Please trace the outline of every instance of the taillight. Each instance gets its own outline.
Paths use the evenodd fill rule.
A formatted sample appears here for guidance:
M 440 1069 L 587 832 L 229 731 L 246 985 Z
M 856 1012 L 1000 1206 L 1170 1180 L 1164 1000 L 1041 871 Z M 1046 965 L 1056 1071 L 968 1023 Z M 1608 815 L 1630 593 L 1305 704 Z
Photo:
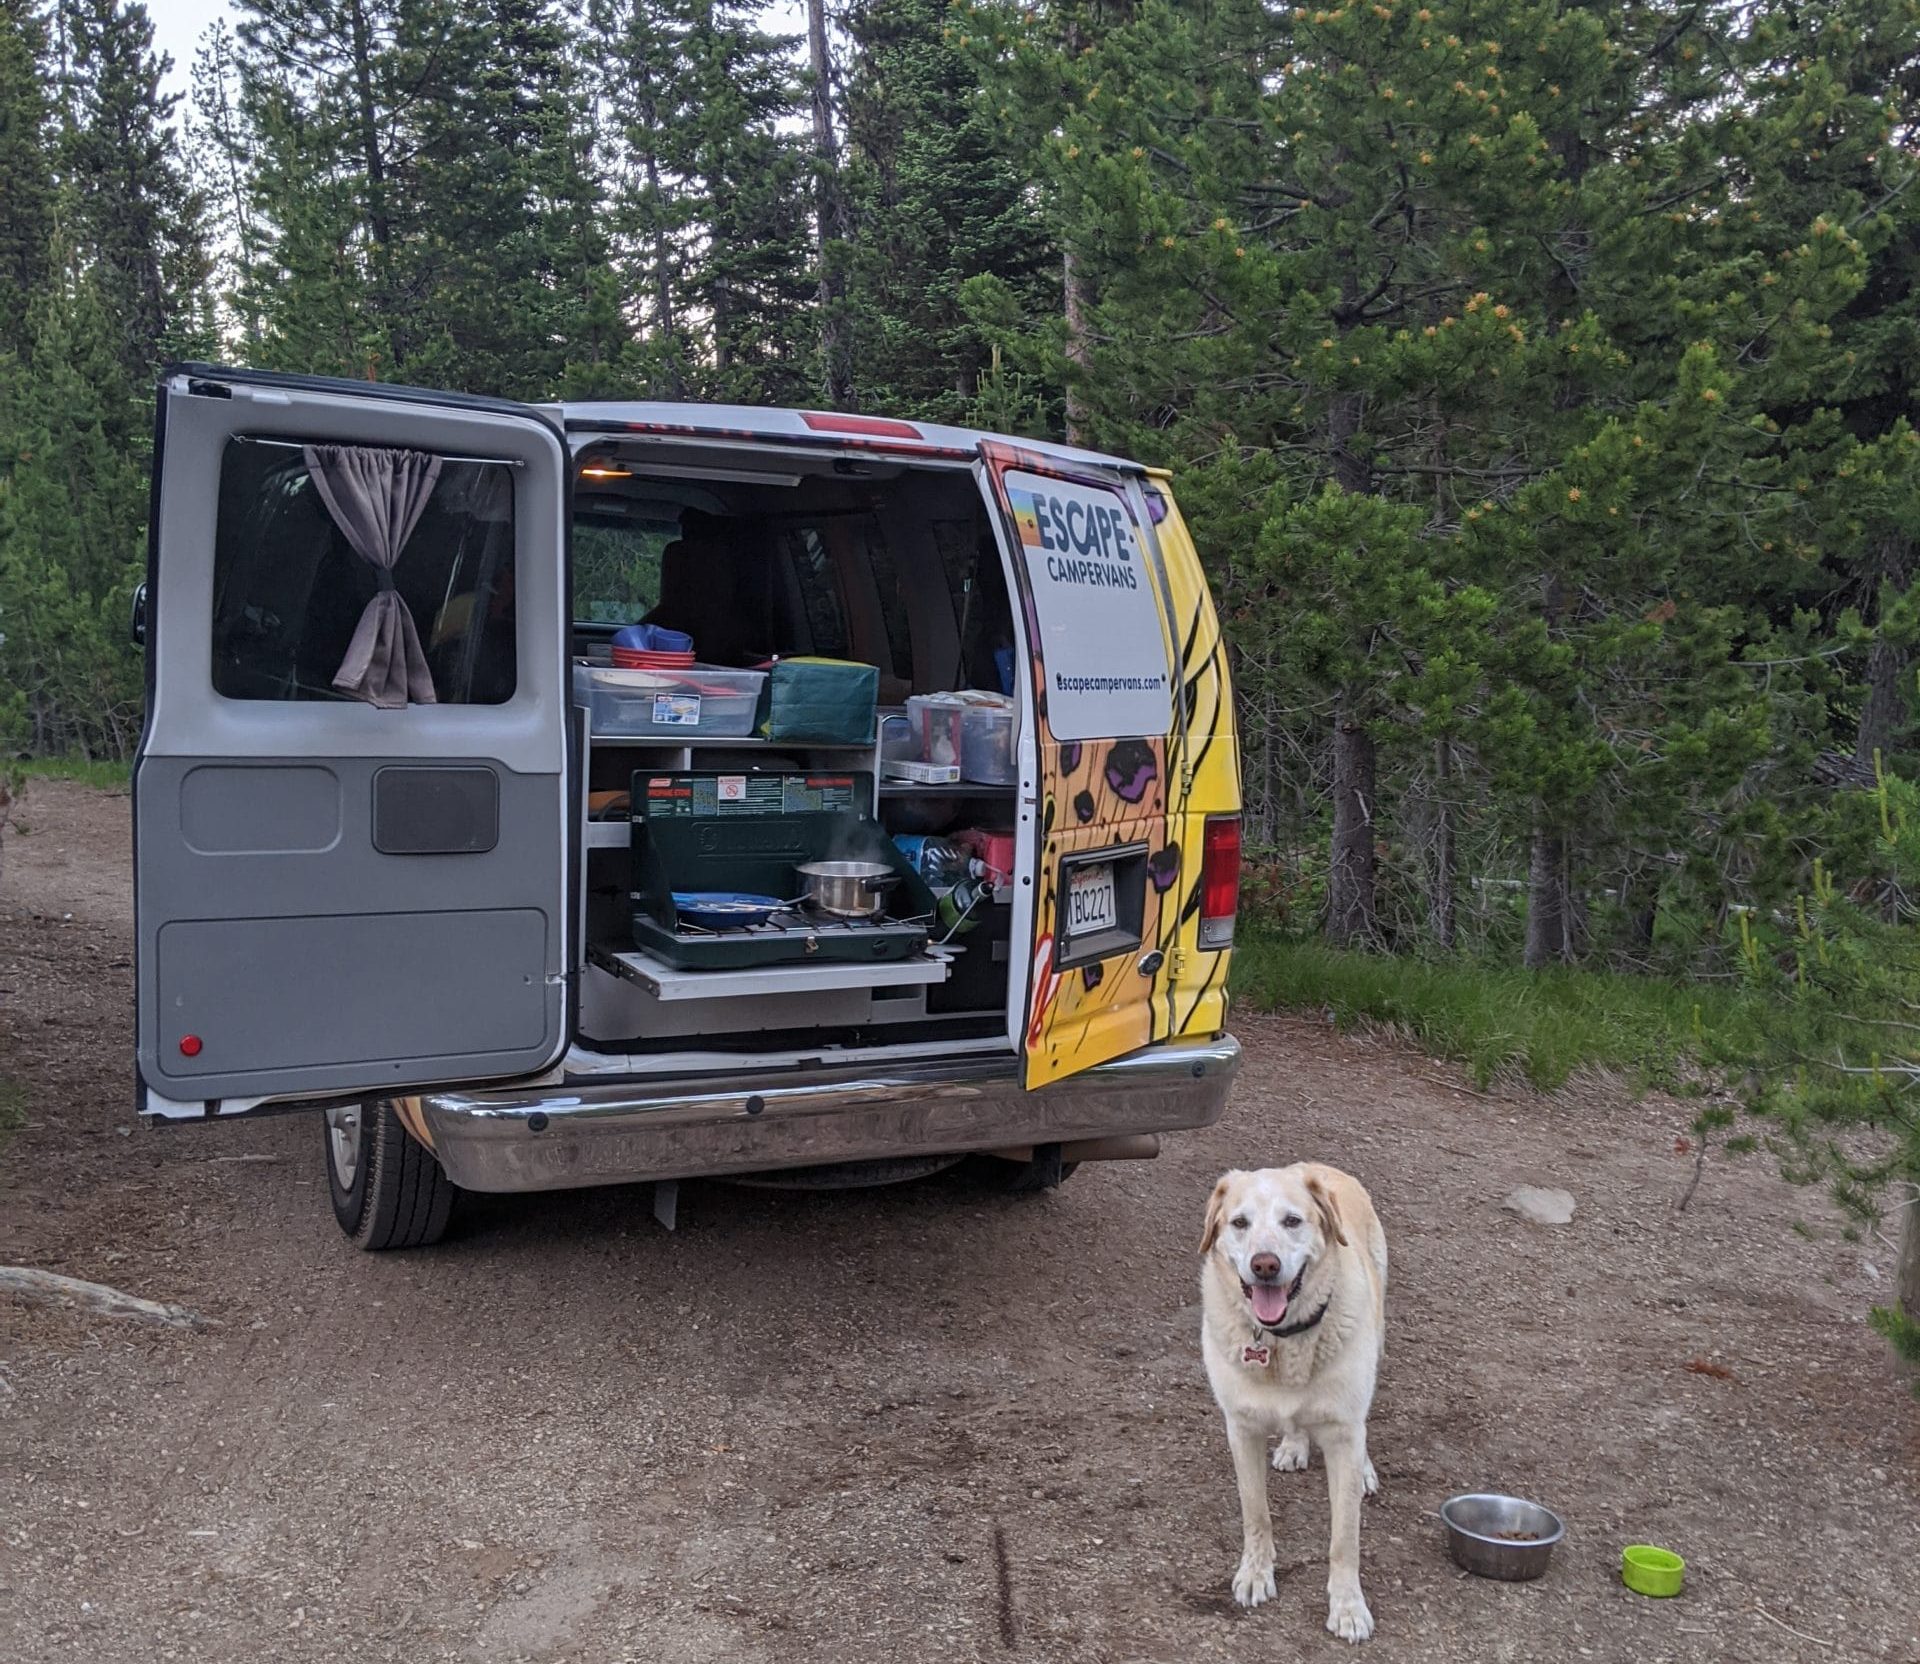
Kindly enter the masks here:
M 1201 948 L 1216 949 L 1232 946 L 1237 908 L 1241 859 L 1241 823 L 1238 814 L 1207 817 L 1204 827 L 1201 878 L 1201 901 L 1198 940 Z

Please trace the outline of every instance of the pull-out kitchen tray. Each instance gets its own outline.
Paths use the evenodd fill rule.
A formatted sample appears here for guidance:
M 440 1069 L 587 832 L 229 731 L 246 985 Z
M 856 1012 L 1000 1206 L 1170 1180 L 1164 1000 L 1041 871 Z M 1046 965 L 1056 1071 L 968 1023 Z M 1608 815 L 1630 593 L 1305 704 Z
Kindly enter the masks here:
M 949 957 L 935 949 L 889 961 L 825 960 L 748 965 L 730 969 L 703 969 L 674 965 L 646 951 L 617 951 L 595 948 L 590 956 L 601 968 L 638 985 L 662 1001 L 692 1000 L 939 983 L 949 976 Z
M 922 954 L 927 945 L 936 899 L 881 826 L 866 813 L 874 792 L 870 774 L 786 771 L 726 775 L 708 771 L 637 772 L 632 776 L 632 945 L 637 952 L 678 968 L 717 972 L 788 963 L 798 968 L 835 960 L 869 971 Z M 801 887 L 798 866 L 819 859 L 871 860 L 893 876 L 883 898 L 889 915 L 876 919 L 834 918 L 789 904 L 757 925 L 705 930 L 680 919 L 671 898 L 678 893 L 721 891 L 793 899 Z

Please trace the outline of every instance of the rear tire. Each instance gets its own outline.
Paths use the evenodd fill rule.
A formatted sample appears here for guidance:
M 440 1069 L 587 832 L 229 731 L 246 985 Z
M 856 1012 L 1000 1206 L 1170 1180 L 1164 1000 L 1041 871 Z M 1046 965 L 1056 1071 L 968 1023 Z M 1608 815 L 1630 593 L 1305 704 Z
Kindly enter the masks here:
M 434 1157 L 408 1133 L 387 1100 L 371 1100 L 357 1105 L 337 1106 L 324 1111 L 322 1129 L 331 1200 L 337 1223 L 355 1246 L 367 1252 L 427 1246 L 439 1241 L 446 1231 L 457 1190 Z

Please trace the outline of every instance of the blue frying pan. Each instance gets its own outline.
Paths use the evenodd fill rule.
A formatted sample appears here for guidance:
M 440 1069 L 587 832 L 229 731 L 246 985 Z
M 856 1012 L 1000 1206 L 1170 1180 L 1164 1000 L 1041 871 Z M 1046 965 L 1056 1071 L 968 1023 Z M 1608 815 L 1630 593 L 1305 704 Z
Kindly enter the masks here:
M 673 892 L 672 899 L 679 920 L 702 928 L 718 930 L 748 927 L 765 923 L 770 916 L 786 904 L 776 898 L 757 894 L 733 892 Z

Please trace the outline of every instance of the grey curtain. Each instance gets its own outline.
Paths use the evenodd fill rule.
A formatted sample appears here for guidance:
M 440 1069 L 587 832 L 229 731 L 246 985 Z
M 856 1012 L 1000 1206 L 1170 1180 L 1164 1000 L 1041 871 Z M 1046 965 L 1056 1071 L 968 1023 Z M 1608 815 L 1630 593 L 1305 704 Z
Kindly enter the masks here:
M 436 702 L 435 691 L 413 617 L 394 585 L 392 571 L 433 490 L 442 466 L 440 457 L 410 450 L 327 445 L 304 447 L 304 460 L 321 499 L 351 547 L 374 568 L 379 590 L 365 608 L 332 685 L 336 689 L 386 710 Z

